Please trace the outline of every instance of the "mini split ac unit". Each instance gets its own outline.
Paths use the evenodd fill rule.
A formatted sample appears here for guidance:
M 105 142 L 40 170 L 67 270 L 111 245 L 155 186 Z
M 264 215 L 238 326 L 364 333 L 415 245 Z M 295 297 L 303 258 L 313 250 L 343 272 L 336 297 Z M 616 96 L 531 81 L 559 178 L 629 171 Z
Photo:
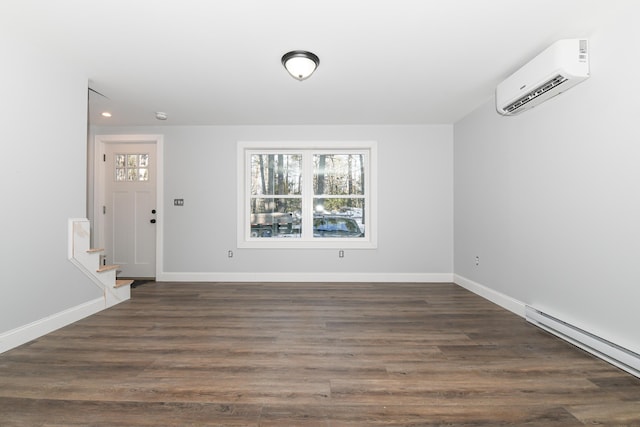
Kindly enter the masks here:
M 506 115 L 515 115 L 532 108 L 589 78 L 588 39 L 566 39 L 557 41 L 497 86 L 496 91 L 496 107 L 499 114 Z

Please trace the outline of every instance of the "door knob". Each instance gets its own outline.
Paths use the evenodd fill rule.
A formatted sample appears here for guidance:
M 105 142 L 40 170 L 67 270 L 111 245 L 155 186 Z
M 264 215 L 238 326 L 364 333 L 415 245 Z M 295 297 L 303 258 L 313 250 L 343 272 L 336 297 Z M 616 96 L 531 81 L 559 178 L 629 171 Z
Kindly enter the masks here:
M 156 209 L 152 209 L 151 213 L 154 214 L 156 214 Z
M 156 219 L 152 219 L 151 218 L 150 223 L 155 224 L 156 223 Z

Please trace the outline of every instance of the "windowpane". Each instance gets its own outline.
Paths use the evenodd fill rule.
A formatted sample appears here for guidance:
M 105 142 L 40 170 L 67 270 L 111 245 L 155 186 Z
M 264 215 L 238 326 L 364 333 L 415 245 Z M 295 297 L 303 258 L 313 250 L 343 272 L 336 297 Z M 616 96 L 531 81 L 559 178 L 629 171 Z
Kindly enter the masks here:
M 319 217 L 332 218 L 346 218 L 340 221 L 344 223 L 356 224 L 362 235 L 345 235 L 340 237 L 364 237 L 365 233 L 365 223 L 364 210 L 365 198 L 316 198 L 313 199 L 314 207 L 314 236 L 318 237 L 315 228 L 316 223 L 315 219 Z M 337 237 L 339 236 L 325 236 L 320 237 Z
M 302 231 L 301 226 L 301 198 L 252 198 L 250 210 L 251 237 L 258 238 L 285 237 L 300 237 Z
M 238 247 L 265 248 L 377 248 L 376 229 L 375 172 L 376 142 L 363 141 L 349 143 L 332 142 L 296 143 L 239 142 L 238 147 L 238 169 L 241 174 L 239 178 L 238 209 L 242 220 L 238 222 Z
M 139 161 L 139 167 L 145 168 L 149 166 L 149 154 L 140 154 Z
M 315 215 L 313 222 L 313 234 L 314 238 L 363 238 L 364 234 L 355 219 L 346 216 L 330 215 Z
M 116 168 L 124 168 L 125 166 L 125 155 L 123 154 L 116 154 L 115 157 L 115 164 Z
M 302 156 L 299 154 L 251 154 L 251 195 L 300 195 L 302 192 Z
M 314 182 L 314 195 L 320 195 L 324 194 L 331 195 L 364 195 L 364 184 L 365 174 L 362 154 L 317 154 L 313 156 L 314 174 L 313 178 Z

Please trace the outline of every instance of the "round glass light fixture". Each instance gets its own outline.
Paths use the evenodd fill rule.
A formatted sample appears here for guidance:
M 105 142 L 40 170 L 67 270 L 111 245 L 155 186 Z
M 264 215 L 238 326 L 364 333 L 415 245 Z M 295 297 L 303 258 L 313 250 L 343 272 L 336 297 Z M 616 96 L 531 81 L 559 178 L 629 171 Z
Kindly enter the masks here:
M 310 77 L 318 67 L 320 62 L 318 56 L 308 51 L 296 50 L 286 53 L 282 58 L 282 64 L 292 77 L 300 81 L 304 80 Z

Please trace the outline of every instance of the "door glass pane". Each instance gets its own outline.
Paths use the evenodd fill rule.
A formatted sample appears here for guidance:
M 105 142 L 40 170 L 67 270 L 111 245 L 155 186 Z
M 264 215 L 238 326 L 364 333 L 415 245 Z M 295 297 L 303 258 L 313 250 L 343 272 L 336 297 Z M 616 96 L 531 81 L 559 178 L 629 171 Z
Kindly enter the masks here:
M 134 154 L 128 154 L 127 157 L 127 167 L 133 168 L 137 166 L 138 155 Z
M 150 159 L 148 153 L 144 153 L 140 154 L 115 154 L 115 181 L 127 181 L 131 182 L 140 181 L 149 181 L 149 163 Z

